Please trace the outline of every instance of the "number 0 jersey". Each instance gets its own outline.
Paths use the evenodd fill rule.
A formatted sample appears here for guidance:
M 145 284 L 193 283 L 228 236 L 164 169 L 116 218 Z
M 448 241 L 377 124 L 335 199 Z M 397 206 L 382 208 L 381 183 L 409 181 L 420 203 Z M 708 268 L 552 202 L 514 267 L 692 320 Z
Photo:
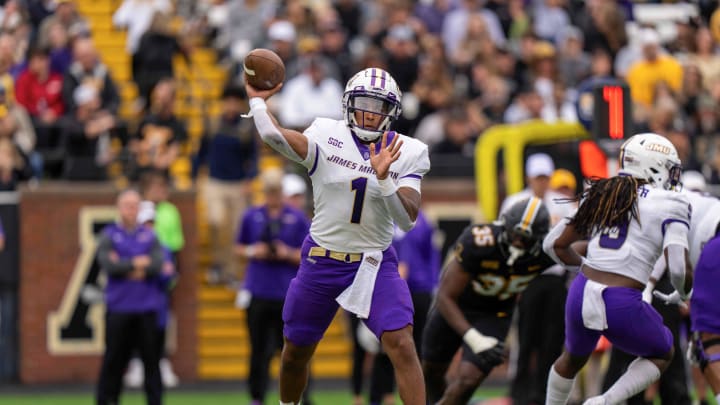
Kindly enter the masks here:
M 369 160 L 370 156 L 368 146 L 359 142 L 351 133 L 344 121 L 318 118 L 304 133 L 308 140 L 308 155 L 302 163 L 312 180 L 314 199 L 314 213 L 310 233 L 315 242 L 326 249 L 354 253 L 385 249 L 391 244 L 394 231 L 394 223 L 382 198 L 376 177 Z M 391 132 L 392 136 L 388 136 L 388 145 L 395 135 L 403 141 L 400 158 L 390 166 L 390 178 L 400 187 L 410 187 L 420 192 L 421 179 L 430 167 L 428 148 L 421 141 Z M 378 139 L 376 149 L 380 148 Z
M 473 310 L 510 313 L 513 309 L 516 296 L 526 288 L 530 281 L 547 268 L 555 264 L 553 260 L 543 252 L 536 256 L 525 255 L 516 260 L 512 266 L 507 266 L 507 258 L 502 252 L 499 239 L 503 230 L 501 226 L 493 224 L 476 224 L 466 228 L 456 242 L 454 249 L 455 257 L 465 272 L 469 273 L 472 279 L 461 295 L 458 303 L 463 310 Z
M 665 232 L 668 225 L 673 222 L 678 222 L 686 226 L 682 228 L 687 232 L 690 220 L 690 204 L 687 197 L 684 193 L 642 186 L 638 190 L 637 204 L 638 220 L 633 220 L 627 225 L 599 233 L 593 236 L 588 243 L 586 263 L 595 269 L 626 276 L 646 284 L 654 265 L 665 247 Z M 687 248 L 687 234 L 683 239 Z

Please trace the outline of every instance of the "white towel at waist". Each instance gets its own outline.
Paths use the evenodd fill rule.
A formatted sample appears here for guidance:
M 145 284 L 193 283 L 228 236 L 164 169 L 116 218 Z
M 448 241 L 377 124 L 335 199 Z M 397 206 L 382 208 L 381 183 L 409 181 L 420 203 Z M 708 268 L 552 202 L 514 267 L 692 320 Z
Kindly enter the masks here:
M 582 311 L 583 325 L 589 329 L 600 331 L 607 329 L 606 307 L 602 295 L 603 291 L 608 287 L 606 285 L 595 282 L 591 280 L 587 280 L 583 293 Z
M 360 319 L 367 319 L 369 315 L 375 283 L 377 275 L 383 256 L 382 250 L 363 253 L 363 259 L 360 265 L 353 281 L 336 299 L 342 308 L 357 315 Z

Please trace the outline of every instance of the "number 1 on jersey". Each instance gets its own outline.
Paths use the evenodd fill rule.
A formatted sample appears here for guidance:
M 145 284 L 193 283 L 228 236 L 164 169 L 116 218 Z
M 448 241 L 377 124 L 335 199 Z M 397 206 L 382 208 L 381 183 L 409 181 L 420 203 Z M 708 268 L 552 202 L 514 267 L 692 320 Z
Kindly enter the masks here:
M 355 194 L 350 222 L 358 224 L 360 221 L 364 202 L 368 179 L 365 177 L 359 177 L 351 181 L 351 189 Z

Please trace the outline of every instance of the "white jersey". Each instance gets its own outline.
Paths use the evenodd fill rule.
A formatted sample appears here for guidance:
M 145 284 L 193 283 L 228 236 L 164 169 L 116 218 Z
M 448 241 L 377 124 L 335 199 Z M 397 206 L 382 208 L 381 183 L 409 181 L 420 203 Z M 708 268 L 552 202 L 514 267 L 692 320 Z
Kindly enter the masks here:
M 691 205 L 692 213 L 688 238 L 689 248 L 689 254 L 692 266 L 695 267 L 699 258 L 705 243 L 714 237 L 720 221 L 720 200 L 714 197 L 691 191 L 686 191 L 685 193 Z
M 311 236 L 316 243 L 327 249 L 351 253 L 359 253 L 388 248 L 392 241 L 394 230 L 393 220 L 383 201 L 375 173 L 370 164 L 368 146 L 361 143 L 353 136 L 344 121 L 319 118 L 303 133 L 308 139 L 308 155 L 301 163 L 307 168 L 312 182 L 314 197 L 314 215 L 310 231 Z M 390 178 L 400 187 L 409 187 L 420 192 L 421 179 L 430 168 L 428 149 L 424 143 L 400 134 L 402 142 L 400 158 L 390 166 Z
M 594 235 L 588 243 L 586 263 L 593 268 L 603 271 L 620 274 L 646 284 L 655 263 L 666 246 L 665 228 L 672 222 L 679 222 L 689 227 L 691 207 L 687 196 L 683 193 L 654 188 L 642 185 L 638 190 L 638 220 L 632 220 L 629 225 Z M 687 243 L 687 237 L 682 239 Z

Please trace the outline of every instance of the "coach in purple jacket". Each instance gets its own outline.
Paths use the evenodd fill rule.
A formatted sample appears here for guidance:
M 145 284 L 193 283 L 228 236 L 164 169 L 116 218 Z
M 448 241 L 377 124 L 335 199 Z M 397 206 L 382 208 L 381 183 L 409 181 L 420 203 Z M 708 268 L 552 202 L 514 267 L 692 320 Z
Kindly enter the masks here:
M 283 346 L 283 329 L 282 310 L 285 298 L 290 282 L 296 275 L 300 259 L 300 247 L 309 230 L 309 220 L 303 212 L 283 202 L 282 186 L 283 172 L 278 170 L 267 170 L 261 176 L 266 204 L 248 209 L 242 219 L 240 229 L 236 239 L 235 253 L 248 259 L 244 289 L 252 295 L 247 310 L 247 320 L 251 346 L 251 363 L 248 383 L 252 401 L 251 404 L 262 404 L 269 385 L 269 367 L 273 354 Z
M 140 354 L 145 370 L 145 391 L 148 405 L 162 405 L 162 386 L 158 364 L 157 339 L 157 311 L 162 302 L 162 292 L 156 287 L 163 263 L 163 250 L 152 229 L 143 226 L 137 222 L 138 211 L 141 198 L 138 192 L 131 190 L 121 192 L 117 199 L 117 208 L 119 212 L 119 221 L 106 227 L 101 234 L 98 244 L 97 257 L 102 269 L 107 275 L 107 285 L 105 289 L 106 316 L 105 331 L 106 346 L 96 396 L 97 405 L 119 404 L 123 373 L 134 350 Z

